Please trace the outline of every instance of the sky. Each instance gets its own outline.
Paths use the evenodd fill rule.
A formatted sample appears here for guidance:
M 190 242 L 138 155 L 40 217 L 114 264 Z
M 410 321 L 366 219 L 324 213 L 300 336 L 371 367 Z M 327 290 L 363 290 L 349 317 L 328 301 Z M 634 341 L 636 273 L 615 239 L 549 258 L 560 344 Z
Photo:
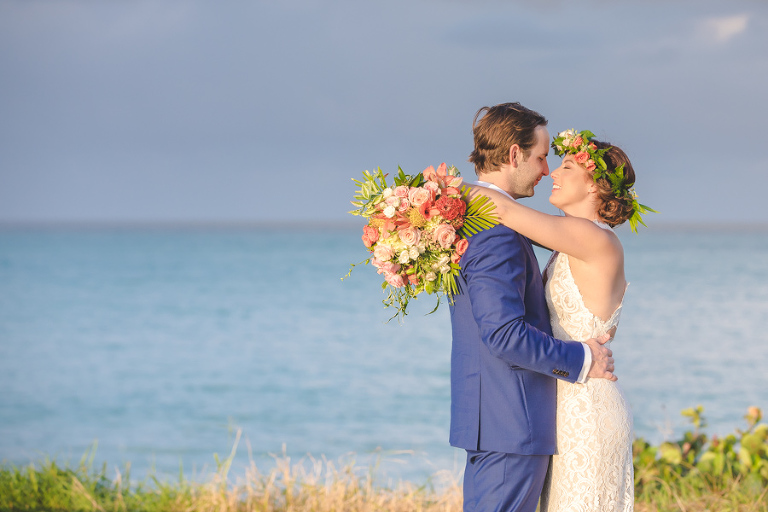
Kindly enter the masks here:
M 475 176 L 467 158 L 472 149 L 472 120 L 479 107 L 516 100 L 548 117 L 550 135 L 567 128 L 586 129 L 624 149 L 634 163 L 640 200 L 661 212 L 648 218 L 648 226 L 681 223 L 764 223 L 763 204 L 768 182 L 764 153 L 768 107 L 768 2 L 753 0 L 716 1 L 392 0 L 385 2 L 297 0 L 268 1 L 134 0 L 0 0 L 0 223 L 343 223 L 357 220 L 348 214 L 355 187 L 351 179 L 378 167 L 392 175 L 400 165 L 410 175 L 442 162 L 457 166 L 467 180 Z M 550 180 L 543 180 L 527 204 L 556 214 L 547 201 Z M 551 155 L 550 168 L 560 160 Z

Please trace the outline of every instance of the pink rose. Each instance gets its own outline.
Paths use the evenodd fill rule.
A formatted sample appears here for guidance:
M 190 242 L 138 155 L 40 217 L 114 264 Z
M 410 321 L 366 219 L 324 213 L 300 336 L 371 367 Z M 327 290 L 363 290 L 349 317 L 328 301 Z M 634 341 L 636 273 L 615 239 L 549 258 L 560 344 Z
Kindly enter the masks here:
M 433 233 L 433 239 L 440 244 L 441 248 L 447 249 L 451 247 L 454 242 L 456 238 L 456 234 L 455 230 L 451 225 L 445 224 L 439 224 L 435 229 Z
M 401 241 L 408 246 L 413 246 L 417 244 L 420 240 L 421 236 L 420 230 L 412 226 L 401 230 L 400 230 L 398 234 Z
M 432 192 L 432 197 L 435 198 L 440 189 L 440 187 L 437 183 L 433 182 L 428 182 L 423 185 L 423 187 L 431 192 Z
M 590 159 L 587 163 L 586 166 L 587 171 L 591 172 L 592 171 L 596 168 L 596 165 L 593 160 Z
M 572 144 L 572 147 L 576 148 L 580 147 L 583 143 L 583 139 L 579 136 L 575 138 Z
M 371 261 L 377 269 L 378 274 L 385 274 L 395 273 L 399 271 L 401 267 L 400 264 L 389 261 L 380 261 L 375 259 Z
M 408 199 L 413 206 L 418 207 L 427 202 L 431 201 L 433 198 L 433 192 L 423 187 L 416 187 L 410 189 Z
M 402 275 L 394 273 L 385 273 L 384 276 L 387 283 L 397 288 L 405 286 L 405 281 Z
M 582 164 L 586 164 L 586 163 L 589 159 L 589 154 L 585 151 L 580 151 L 574 157 L 577 163 Z
M 463 255 L 466 251 L 468 247 L 469 243 L 467 239 L 460 239 L 456 244 L 456 252 L 459 256 Z
M 459 263 L 461 259 L 461 255 L 457 254 L 459 253 L 454 252 L 451 256 L 451 262 L 455 264 L 457 264 Z
M 390 260 L 394 257 L 395 253 L 391 246 L 382 244 L 378 244 L 374 250 L 373 254 L 376 259 L 382 261 L 386 261 Z
M 413 274 L 408 276 L 408 280 L 410 284 L 414 285 L 418 285 L 419 281 L 419 279 L 415 274 L 414 276 Z
M 390 196 L 389 198 L 385 199 L 385 204 L 389 206 L 393 206 L 395 207 L 399 206 L 399 205 L 401 201 L 400 197 L 396 196 Z
M 394 189 L 394 195 L 401 198 L 405 198 L 408 197 L 408 187 L 404 186 L 399 186 Z
M 370 248 L 379 238 L 379 233 L 377 229 L 370 226 L 366 225 L 363 230 L 362 240 L 366 247 Z
M 406 199 L 402 199 L 398 207 L 398 211 L 400 212 L 404 212 L 408 210 L 411 206 L 410 202 Z

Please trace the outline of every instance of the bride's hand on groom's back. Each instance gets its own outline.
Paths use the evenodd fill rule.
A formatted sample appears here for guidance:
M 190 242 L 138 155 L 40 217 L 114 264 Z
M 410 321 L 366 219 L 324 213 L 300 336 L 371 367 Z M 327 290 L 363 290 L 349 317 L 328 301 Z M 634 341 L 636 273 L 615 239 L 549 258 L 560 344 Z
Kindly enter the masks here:
M 614 360 L 612 356 L 612 351 L 603 345 L 612 338 L 608 333 L 598 338 L 592 338 L 584 342 L 590 349 L 592 357 L 592 363 L 588 375 L 589 378 L 604 378 L 615 382 L 618 378 L 613 374 L 614 368 Z

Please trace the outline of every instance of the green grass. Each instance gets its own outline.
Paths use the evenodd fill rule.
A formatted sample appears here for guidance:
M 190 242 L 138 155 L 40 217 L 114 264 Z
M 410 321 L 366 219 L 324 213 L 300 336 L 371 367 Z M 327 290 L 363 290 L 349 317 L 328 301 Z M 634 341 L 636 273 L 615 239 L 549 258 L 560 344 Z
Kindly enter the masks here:
M 299 512 L 362 511 L 460 511 L 462 503 L 460 477 L 444 472 L 438 473 L 424 486 L 403 482 L 393 486 L 380 486 L 375 481 L 375 468 L 364 468 L 351 463 L 337 464 L 309 457 L 294 464 L 288 456 L 277 457 L 275 467 L 264 474 L 252 463 L 236 482 L 228 475 L 239 440 L 239 432 L 231 453 L 224 461 L 217 459 L 217 470 L 200 482 L 188 482 L 181 471 L 177 482 L 162 481 L 151 475 L 141 482 L 131 483 L 130 465 L 110 479 L 105 465 L 99 470 L 92 469 L 96 446 L 89 450 L 75 468 L 62 467 L 50 460 L 22 467 L 6 464 L 0 467 L 0 511 L 131 511 L 164 512 L 226 511 L 249 512 L 295 511 Z M 761 423 L 762 411 L 751 407 L 746 415 L 747 429 L 722 438 L 709 438 L 701 431 L 705 425 L 702 408 L 683 410 L 694 426 L 680 440 L 652 446 L 641 438 L 634 443 L 636 508 L 639 512 L 662 511 L 768 512 L 768 425 Z

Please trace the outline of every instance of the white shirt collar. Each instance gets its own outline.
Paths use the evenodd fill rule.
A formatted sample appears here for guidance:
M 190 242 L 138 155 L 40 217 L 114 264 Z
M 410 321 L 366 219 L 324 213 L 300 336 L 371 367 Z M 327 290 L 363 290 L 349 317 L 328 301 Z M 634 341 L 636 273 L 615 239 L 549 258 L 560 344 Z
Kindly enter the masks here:
M 484 187 L 493 189 L 500 192 L 506 196 L 514 201 L 516 201 L 511 195 L 499 187 L 493 184 L 487 182 L 481 181 L 477 181 L 473 184 Z

